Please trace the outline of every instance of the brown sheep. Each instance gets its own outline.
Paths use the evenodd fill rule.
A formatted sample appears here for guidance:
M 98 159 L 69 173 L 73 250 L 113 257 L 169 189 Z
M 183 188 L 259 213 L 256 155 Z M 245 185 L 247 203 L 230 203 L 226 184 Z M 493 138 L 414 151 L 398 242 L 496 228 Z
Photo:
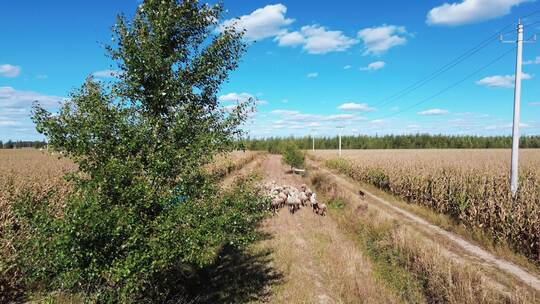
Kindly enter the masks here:
M 362 200 L 365 199 L 365 194 L 362 190 L 358 190 L 358 194 Z
M 276 213 L 279 208 L 281 207 L 283 202 L 282 201 L 280 198 L 274 198 L 271 203 L 271 208 L 274 213 Z
M 322 203 L 318 203 L 317 205 L 317 209 L 316 213 L 322 216 L 325 216 L 327 211 L 327 207 L 326 204 Z

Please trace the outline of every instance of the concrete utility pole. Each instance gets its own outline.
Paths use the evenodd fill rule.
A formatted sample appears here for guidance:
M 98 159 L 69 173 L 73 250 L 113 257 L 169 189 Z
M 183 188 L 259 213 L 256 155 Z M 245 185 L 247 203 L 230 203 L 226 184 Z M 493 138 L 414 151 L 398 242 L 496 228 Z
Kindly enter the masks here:
M 341 126 L 336 127 L 338 128 L 339 132 L 338 135 L 339 133 L 339 157 L 343 156 L 342 155 L 341 142 L 341 130 L 345 127 Z
M 312 136 L 311 134 L 312 138 L 312 151 L 315 151 L 315 140 L 314 135 L 315 129 L 313 129 L 311 130 Z
M 516 65 L 515 72 L 514 102 L 513 122 L 512 145 L 511 170 L 511 180 L 510 180 L 512 196 L 515 197 L 518 190 L 518 178 L 519 148 L 520 134 L 519 130 L 520 124 L 520 105 L 521 91 L 522 69 L 523 34 L 523 24 L 519 18 L 517 28 L 517 41 L 503 41 L 502 36 L 501 37 L 501 41 L 505 43 L 517 43 Z
M 523 31 L 523 25 L 519 19 L 517 30 L 518 34 L 517 41 L 517 49 L 516 64 L 515 81 L 514 102 L 513 125 L 512 150 L 511 171 L 511 186 L 512 196 L 515 197 L 518 189 L 518 172 L 519 150 L 519 142 L 520 136 L 519 132 L 520 118 L 520 106 L 521 88 L 522 66 Z

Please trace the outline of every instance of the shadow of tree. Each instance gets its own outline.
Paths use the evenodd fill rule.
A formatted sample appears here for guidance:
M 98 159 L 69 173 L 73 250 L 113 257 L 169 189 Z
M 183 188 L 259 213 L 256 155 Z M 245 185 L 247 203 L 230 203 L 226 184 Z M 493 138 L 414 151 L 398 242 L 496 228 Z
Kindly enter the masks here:
M 261 250 L 255 253 L 239 250 L 230 246 L 226 246 L 221 252 L 219 258 L 215 264 L 202 270 L 199 276 L 199 286 L 192 286 L 188 292 L 188 298 L 196 299 L 195 303 L 244 303 L 257 300 L 262 301 L 269 298 L 271 290 L 271 286 L 278 284 L 282 281 L 283 275 L 274 269 L 272 266 L 271 250 Z
M 162 274 L 154 281 L 153 290 L 146 294 L 146 298 L 141 300 L 145 303 L 153 303 L 152 298 L 159 294 L 168 294 L 166 302 L 168 304 L 243 303 L 255 301 L 267 302 L 271 294 L 271 287 L 280 284 L 283 279 L 283 275 L 273 267 L 272 251 L 268 249 L 240 249 L 226 244 L 220 251 L 214 263 L 206 267 L 197 269 L 188 266 L 184 269 L 178 268 Z M 262 233 L 259 236 L 259 241 L 272 236 Z

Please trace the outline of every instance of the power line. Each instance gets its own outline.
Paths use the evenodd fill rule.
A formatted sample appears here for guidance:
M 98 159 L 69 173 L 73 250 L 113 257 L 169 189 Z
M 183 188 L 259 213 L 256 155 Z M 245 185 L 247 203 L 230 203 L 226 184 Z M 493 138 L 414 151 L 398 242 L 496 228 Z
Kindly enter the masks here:
M 513 22 L 508 24 L 492 35 L 482 41 L 470 49 L 469 49 L 451 61 L 425 77 L 393 95 L 384 99 L 372 106 L 377 107 L 383 107 L 392 103 L 407 95 L 423 86 L 472 56 L 490 44 L 500 35 L 512 32 L 515 30 L 503 31 L 514 24 Z M 486 65 L 468 75 L 464 78 L 416 104 L 401 111 L 393 113 L 381 118 L 385 118 L 397 115 L 426 102 L 438 96 L 460 84 L 501 59 L 513 50 L 510 50 L 499 57 L 498 57 Z M 526 18 L 534 15 L 540 13 L 540 9 L 539 9 L 521 17 L 522 18 Z M 526 25 L 529 26 L 540 23 L 540 20 Z
M 514 32 L 513 30 L 502 32 L 507 28 L 515 24 L 513 23 L 508 24 L 495 33 L 484 40 L 472 48 L 466 51 L 451 61 L 425 77 L 393 95 L 382 100 L 378 103 L 374 104 L 373 107 L 383 107 L 405 96 L 428 83 L 467 59 L 481 50 L 495 40 L 499 35 Z M 522 16 L 522 18 L 526 18 L 536 14 L 540 13 L 540 9 L 532 12 L 526 15 Z M 539 21 L 528 25 L 540 23 Z
M 520 17 L 523 19 L 539 13 L 540 13 L 540 9 L 539 9 L 537 10 L 536 10 L 526 15 Z
M 449 86 L 448 86 L 434 94 L 404 109 L 382 117 L 376 119 L 385 119 L 399 114 L 407 111 L 427 102 L 440 95 L 450 90 L 472 77 L 479 73 L 500 60 L 507 55 L 514 51 L 517 48 L 513 47 L 515 48 L 510 49 L 480 68 L 469 74 L 463 78 Z
M 540 19 L 539 21 L 537 21 L 530 23 L 524 25 L 524 26 L 529 27 L 533 25 L 539 24 L 540 23 Z
M 424 86 L 424 85 L 437 78 L 444 73 L 448 71 L 462 62 L 466 60 L 486 47 L 491 43 L 496 40 L 492 38 L 483 45 L 468 54 L 454 63 L 440 70 L 435 73 L 432 73 L 430 77 L 426 78 L 413 87 L 392 99 L 379 105 L 379 107 L 384 107 L 394 102 L 416 90 Z
M 372 106 L 374 107 L 381 106 L 385 106 L 407 95 L 417 89 L 423 86 L 432 80 L 438 77 L 458 64 L 464 61 L 481 50 L 491 43 L 501 34 L 505 34 L 504 30 L 514 24 L 512 23 L 502 28 L 494 34 L 485 39 L 470 49 L 469 49 L 460 55 L 430 74 L 402 90 L 391 96 L 384 99 L 377 103 Z

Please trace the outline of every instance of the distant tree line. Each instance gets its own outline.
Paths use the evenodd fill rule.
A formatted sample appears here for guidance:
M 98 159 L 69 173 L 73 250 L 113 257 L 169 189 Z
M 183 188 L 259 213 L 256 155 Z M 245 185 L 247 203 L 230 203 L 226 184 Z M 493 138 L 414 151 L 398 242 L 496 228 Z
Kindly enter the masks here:
M 7 140 L 9 141 L 5 142 L 0 141 L 0 149 L 11 149 L 30 148 L 42 148 L 47 146 L 47 143 L 44 141 L 17 141 Z
M 443 149 L 447 148 L 468 149 L 510 148 L 512 143 L 512 136 L 460 136 L 417 134 L 415 135 L 396 135 L 374 136 L 358 135 L 360 136 L 342 136 L 342 149 Z M 293 143 L 301 149 L 312 149 L 312 137 L 308 136 L 305 137 L 273 137 L 262 139 L 254 139 L 248 138 L 243 143 L 245 148 L 251 150 L 267 150 L 272 152 L 284 143 Z M 334 137 L 315 137 L 315 149 L 337 149 L 338 145 L 338 136 Z M 522 136 L 520 140 L 520 148 L 540 148 L 540 136 Z

